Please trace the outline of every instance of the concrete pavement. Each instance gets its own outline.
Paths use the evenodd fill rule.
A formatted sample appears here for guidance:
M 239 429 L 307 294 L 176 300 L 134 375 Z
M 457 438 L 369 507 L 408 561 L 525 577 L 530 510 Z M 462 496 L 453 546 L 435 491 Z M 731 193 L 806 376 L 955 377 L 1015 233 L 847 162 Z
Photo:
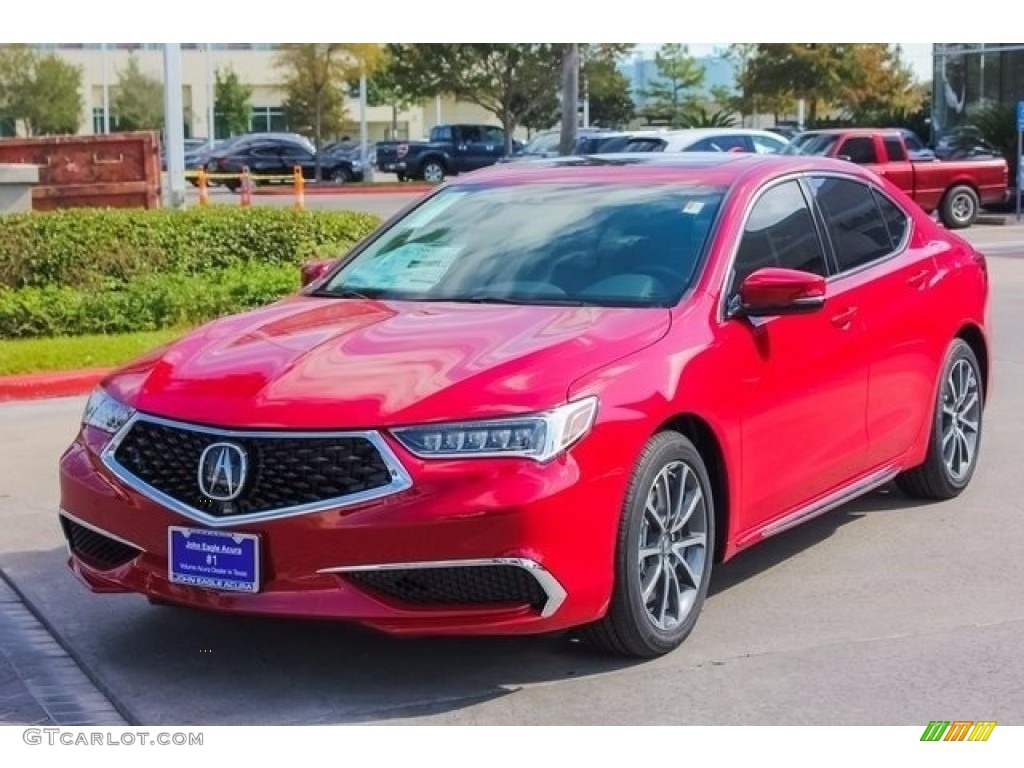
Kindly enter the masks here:
M 658 661 L 637 664 L 608 660 L 580 649 L 566 637 L 501 640 L 391 640 L 338 624 L 233 618 L 151 606 L 142 597 L 90 595 L 64 568 L 65 552 L 56 520 L 55 463 L 74 432 L 85 398 L 0 405 L 0 568 L 73 656 L 134 724 L 326 724 L 362 722 L 529 724 L 865 724 L 922 726 L 932 719 L 991 719 L 1003 724 L 1024 724 L 1024 663 L 1019 652 L 1024 625 L 1023 583 L 1024 497 L 1020 492 L 1020 446 L 1024 441 L 1024 392 L 1014 385 L 1024 373 L 1024 259 L 996 255 L 989 261 L 994 288 L 995 390 L 986 417 L 981 463 L 971 486 L 959 499 L 939 504 L 915 504 L 891 492 L 879 492 L 766 542 L 716 570 L 707 606 L 693 635 L 680 650 Z M 980 235 L 977 227 L 970 236 L 991 248 L 1024 251 L 1004 235 Z

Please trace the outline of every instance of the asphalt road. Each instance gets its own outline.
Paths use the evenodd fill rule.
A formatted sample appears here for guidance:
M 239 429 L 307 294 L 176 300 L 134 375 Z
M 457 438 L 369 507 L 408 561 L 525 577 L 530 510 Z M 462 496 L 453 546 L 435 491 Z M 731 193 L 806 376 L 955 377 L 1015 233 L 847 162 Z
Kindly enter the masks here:
M 826 724 L 925 725 L 931 720 L 981 719 L 1024 725 L 1023 600 L 1024 495 L 1020 491 L 1020 450 L 1024 435 L 1024 336 L 1024 257 L 1024 227 L 991 227 L 967 233 L 989 253 L 994 288 L 995 390 L 987 415 L 981 462 L 969 491 L 949 503 L 919 505 L 883 490 L 767 542 L 715 570 L 709 601 L 693 635 L 679 651 L 652 663 L 626 664 L 595 656 L 561 638 L 474 640 L 391 640 L 337 624 L 231 618 L 151 605 L 136 595 L 97 596 L 87 592 L 68 573 L 56 515 L 55 463 L 74 432 L 85 398 L 0 405 L 0 568 L 131 722 L 148 725 L 409 723 L 454 724 Z

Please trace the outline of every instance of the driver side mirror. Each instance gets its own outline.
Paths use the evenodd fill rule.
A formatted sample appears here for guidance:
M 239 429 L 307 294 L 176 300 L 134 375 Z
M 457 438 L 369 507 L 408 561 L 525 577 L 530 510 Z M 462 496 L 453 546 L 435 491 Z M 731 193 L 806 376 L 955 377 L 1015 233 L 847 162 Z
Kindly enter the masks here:
M 826 282 L 824 277 L 804 271 L 771 267 L 767 267 L 755 271 L 743 280 L 736 295 L 730 300 L 729 317 L 764 317 L 811 313 L 819 310 L 824 306 L 826 298 Z
M 304 288 L 326 275 L 335 264 L 336 259 L 326 259 L 307 262 L 301 268 L 301 286 Z

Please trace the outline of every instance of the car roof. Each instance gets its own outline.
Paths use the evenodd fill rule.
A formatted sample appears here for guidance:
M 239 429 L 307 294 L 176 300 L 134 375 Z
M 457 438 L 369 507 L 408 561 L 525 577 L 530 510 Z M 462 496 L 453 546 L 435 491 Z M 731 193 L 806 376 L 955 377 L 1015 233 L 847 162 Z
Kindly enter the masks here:
M 540 183 L 591 183 L 686 182 L 716 186 L 730 186 L 744 180 L 763 181 L 790 173 L 822 171 L 837 172 L 870 180 L 870 175 L 858 166 L 842 160 L 814 156 L 713 152 L 692 152 L 688 153 L 624 153 L 532 159 L 516 163 L 494 165 L 456 178 L 448 186 L 463 188 L 478 184 L 514 185 Z

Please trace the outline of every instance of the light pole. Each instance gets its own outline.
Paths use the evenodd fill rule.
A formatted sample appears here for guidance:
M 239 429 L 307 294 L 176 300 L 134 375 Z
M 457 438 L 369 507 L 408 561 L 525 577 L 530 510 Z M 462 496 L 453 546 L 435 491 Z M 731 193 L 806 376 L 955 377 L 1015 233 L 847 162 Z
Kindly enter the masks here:
M 103 134 L 110 134 L 110 116 L 109 93 L 109 66 L 106 43 L 101 43 L 102 57 L 102 66 L 103 74 L 102 87 L 103 109 Z
M 373 171 L 369 164 L 368 149 L 368 126 L 367 117 L 368 95 L 368 84 L 365 66 L 361 67 L 359 96 L 360 94 L 360 159 L 365 181 L 372 181 L 373 177 Z
M 184 206 L 185 198 L 184 155 L 184 136 L 182 90 L 181 55 L 180 44 L 164 44 L 164 96 L 165 116 L 164 137 L 166 150 L 169 190 L 168 203 L 171 207 L 180 208 Z
M 579 90 L 579 49 L 578 44 L 564 44 L 563 53 L 563 75 L 561 127 L 559 154 L 564 156 L 574 154 L 578 130 L 579 116 L 578 112 Z
M 207 116 L 208 130 L 208 141 L 211 145 L 215 139 L 215 84 L 213 71 L 214 71 L 212 58 L 213 54 L 213 43 L 207 43 L 206 75 L 208 112 Z

